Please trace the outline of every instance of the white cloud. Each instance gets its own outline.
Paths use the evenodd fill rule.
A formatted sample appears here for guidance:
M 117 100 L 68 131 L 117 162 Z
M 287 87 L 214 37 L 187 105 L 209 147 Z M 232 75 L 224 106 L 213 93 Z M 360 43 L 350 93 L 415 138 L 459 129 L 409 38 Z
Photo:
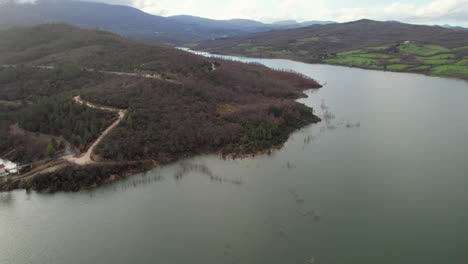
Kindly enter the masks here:
M 418 6 L 411 4 L 406 4 L 398 2 L 389 5 L 381 9 L 369 8 L 346 9 L 330 10 L 331 14 L 325 14 L 335 17 L 337 21 L 343 21 L 361 18 L 367 18 L 381 20 L 397 20 L 406 22 L 431 24 L 440 23 L 452 23 L 468 25 L 468 0 L 433 0 L 430 4 L 418 7 Z
M 421 6 L 399 2 L 392 3 L 382 8 L 363 7 L 353 8 L 344 8 L 332 9 L 328 7 L 322 7 L 314 17 L 309 17 L 305 16 L 304 19 L 309 19 L 332 20 L 342 22 L 364 18 L 380 20 L 396 20 L 404 22 L 429 24 L 444 23 L 452 23 L 468 26 L 468 0 L 435 0 L 428 4 Z
M 366 6 L 349 8 L 330 8 L 330 1 L 318 0 L 283 0 L 279 1 L 259 0 L 227 0 L 223 1 L 209 0 L 133 0 L 132 6 L 153 14 L 166 15 L 186 14 L 218 19 L 243 18 L 254 19 L 269 22 L 276 20 L 292 19 L 301 20 L 331 20 L 342 22 L 365 18 L 380 20 L 398 20 L 404 22 L 428 24 L 434 24 L 447 23 L 468 26 L 468 0 L 434 0 L 426 5 L 420 6 L 397 1 L 380 8 Z

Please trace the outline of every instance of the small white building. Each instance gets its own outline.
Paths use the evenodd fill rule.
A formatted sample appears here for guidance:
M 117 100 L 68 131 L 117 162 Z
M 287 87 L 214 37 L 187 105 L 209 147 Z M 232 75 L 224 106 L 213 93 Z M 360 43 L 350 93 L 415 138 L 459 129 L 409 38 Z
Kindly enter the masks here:
M 0 164 L 0 177 L 8 175 L 7 174 L 6 168 L 4 164 Z
M 18 173 L 18 169 L 17 164 L 7 160 L 0 159 L 0 177 L 2 177 L 12 174 Z

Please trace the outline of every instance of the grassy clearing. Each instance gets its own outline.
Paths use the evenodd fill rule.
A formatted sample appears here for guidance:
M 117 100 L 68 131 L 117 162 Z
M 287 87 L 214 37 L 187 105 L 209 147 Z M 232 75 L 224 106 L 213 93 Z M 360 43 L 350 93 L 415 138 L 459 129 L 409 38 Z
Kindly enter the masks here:
M 369 50 L 374 50 L 378 51 L 387 49 L 391 46 L 387 45 L 385 46 L 380 46 L 372 47 L 368 47 Z
M 454 64 L 454 65 L 467 66 L 468 66 L 468 59 L 464 59 L 459 61 L 455 63 Z
M 338 56 L 343 56 L 352 55 L 354 54 L 365 53 L 364 50 L 351 50 L 353 51 L 349 51 L 337 53 Z
M 440 59 L 432 59 L 434 60 L 428 59 L 419 59 L 419 61 L 423 62 L 425 64 L 449 64 L 454 62 L 454 60 Z
M 452 50 L 456 51 L 459 51 L 464 49 L 468 49 L 468 46 L 463 46 L 461 47 L 455 48 Z
M 412 43 L 414 44 L 404 44 L 399 46 L 398 48 L 402 53 L 420 55 L 424 56 L 428 56 L 439 53 L 446 52 L 450 52 L 450 50 L 441 46 L 434 45 L 430 45 L 418 44 Z
M 387 60 L 391 63 L 397 63 L 401 61 L 401 59 L 399 58 L 394 58 Z
M 244 47 L 251 46 L 251 44 L 247 43 L 243 43 L 236 45 L 239 47 Z
M 443 59 L 452 59 L 456 57 L 456 55 L 454 54 L 449 53 L 447 54 L 441 54 L 433 56 L 427 57 L 423 57 L 417 56 L 415 57 L 419 60 L 434 59 L 432 60 Z
M 403 70 L 411 66 L 412 65 L 402 64 L 393 64 L 391 65 L 387 65 L 387 69 L 392 70 Z
M 259 51 L 267 49 L 271 49 L 273 47 L 269 46 L 257 46 L 253 47 L 246 49 L 246 51 L 251 53 L 255 52 L 259 52 Z
M 196 47 L 200 44 L 196 43 L 186 43 L 188 44 L 184 44 L 183 47 L 190 48 Z
M 279 50 L 267 50 L 264 52 L 272 54 L 286 54 L 290 53 L 290 51 L 282 50 L 283 51 Z
M 363 54 L 359 54 L 355 56 L 370 58 L 390 58 L 391 56 L 386 54 L 374 53 L 367 53 Z
M 348 56 L 349 57 L 341 58 L 336 58 L 326 59 L 325 62 L 335 64 L 348 64 L 357 65 L 366 66 L 379 63 L 378 62 L 378 60 L 370 58 L 364 58 L 360 57 Z
M 411 70 L 426 70 L 431 68 L 431 66 L 427 65 L 423 65 L 416 67 Z
M 396 46 L 391 44 L 383 46 L 366 48 L 337 53 L 335 57 L 324 59 L 323 63 L 353 66 L 358 67 L 376 69 L 383 69 L 399 71 L 418 72 L 424 72 L 434 75 L 460 77 L 464 79 L 468 78 L 468 57 L 458 51 L 468 48 L 468 46 L 460 47 L 454 49 L 450 49 L 436 45 L 413 43 L 409 44 L 401 44 Z M 390 48 L 395 46 L 399 51 Z
M 300 55 L 305 55 L 309 54 L 309 51 L 304 50 L 300 50 L 296 53 Z
M 461 65 L 440 65 L 442 66 L 437 66 L 431 69 L 431 71 L 433 74 L 440 75 L 463 75 L 468 76 L 468 67 Z

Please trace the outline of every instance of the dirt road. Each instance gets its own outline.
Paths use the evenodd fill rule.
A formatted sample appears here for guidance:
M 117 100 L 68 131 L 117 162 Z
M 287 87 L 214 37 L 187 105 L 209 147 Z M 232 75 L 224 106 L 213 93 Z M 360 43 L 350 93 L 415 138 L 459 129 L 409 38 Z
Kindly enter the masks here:
M 68 161 L 80 165 L 87 165 L 96 162 L 92 160 L 91 156 L 95 148 L 111 130 L 115 128 L 119 124 L 126 114 L 127 110 L 121 109 L 111 108 L 113 107 L 98 106 L 89 102 L 87 102 L 81 99 L 79 95 L 73 98 L 76 103 L 83 104 L 89 107 L 98 109 L 106 111 L 118 113 L 118 119 L 111 124 L 107 129 L 102 132 L 100 136 L 96 139 L 86 152 L 79 155 L 69 155 L 62 158 Z

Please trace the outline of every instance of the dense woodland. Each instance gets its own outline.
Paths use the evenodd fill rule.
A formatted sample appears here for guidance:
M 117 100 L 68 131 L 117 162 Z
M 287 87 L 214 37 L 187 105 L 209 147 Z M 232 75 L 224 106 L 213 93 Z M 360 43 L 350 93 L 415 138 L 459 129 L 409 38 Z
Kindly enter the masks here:
M 22 163 L 43 159 L 49 156 L 51 143 L 49 139 L 34 135 L 9 131 L 12 125 L 19 122 L 21 127 L 31 132 L 40 132 L 57 136 L 64 136 L 78 148 L 83 148 L 97 136 L 96 131 L 100 131 L 103 126 L 96 123 L 103 117 L 107 125 L 115 116 L 105 112 L 101 113 L 75 104 L 71 101 L 70 91 L 76 90 L 89 85 L 94 85 L 99 79 L 99 74 L 83 71 L 78 66 L 60 65 L 53 69 L 45 69 L 23 65 L 16 67 L 0 67 L 0 92 L 2 96 L 0 103 L 0 155 L 11 160 Z M 60 150 L 60 146 L 56 145 L 53 152 Z M 92 123 L 96 125 L 87 127 Z M 93 117 L 89 119 L 88 115 Z
M 70 65 L 60 65 L 53 69 L 43 69 L 24 65 L 20 65 L 16 67 L 4 67 L 0 68 L 0 83 L 2 95 L 2 100 L 9 101 L 34 102 L 40 99 L 66 91 L 78 89 L 89 83 L 92 78 L 92 74 L 81 70 L 79 67 Z
M 165 162 L 197 153 L 220 151 L 226 154 L 242 154 L 260 151 L 280 144 L 285 141 L 291 131 L 318 120 L 312 113 L 312 109 L 294 103 L 288 100 L 302 96 L 302 89 L 318 85 L 311 80 L 306 80 L 295 74 L 284 72 L 276 73 L 257 65 L 245 65 L 238 63 L 222 61 L 215 72 L 207 72 L 198 76 L 196 80 L 179 84 L 164 81 L 135 78 L 127 81 L 125 87 L 120 80 L 111 80 L 115 85 L 100 86 L 83 91 L 82 98 L 100 104 L 129 109 L 128 114 L 120 125 L 110 133 L 96 149 L 96 153 L 105 159 L 114 160 L 127 160 L 154 159 Z M 278 105 L 284 110 L 285 116 L 275 116 L 267 111 L 270 105 Z M 301 115 L 300 109 L 306 109 L 311 115 Z M 124 139 L 132 137 L 131 142 Z M 256 130 L 259 135 L 253 135 Z M 228 111 L 222 109 L 228 107 Z
M 115 118 L 115 113 L 108 112 L 88 107 L 74 102 L 71 95 L 69 93 L 47 98 L 27 107 L 19 113 L 17 119 L 21 128 L 25 129 L 32 132 L 38 132 L 58 136 L 62 135 L 65 139 L 81 150 L 85 150 L 90 143 L 95 140 L 106 127 L 110 125 L 111 121 Z

